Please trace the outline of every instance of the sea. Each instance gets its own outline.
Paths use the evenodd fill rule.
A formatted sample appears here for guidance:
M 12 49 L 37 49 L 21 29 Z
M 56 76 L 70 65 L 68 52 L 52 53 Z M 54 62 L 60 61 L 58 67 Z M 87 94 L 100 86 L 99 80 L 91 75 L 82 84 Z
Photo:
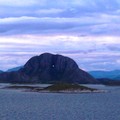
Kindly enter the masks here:
M 75 93 L 77 94 L 69 93 L 70 94 L 62 93 L 45 93 L 29 92 L 25 92 L 20 90 L 0 89 L 0 116 L 0 120 L 120 120 L 120 87 L 118 86 L 114 86 L 94 85 L 87 85 L 87 86 L 104 90 L 107 92 L 99 93 Z M 7 84 L 0 84 L 0 88 L 4 86 L 9 85 Z

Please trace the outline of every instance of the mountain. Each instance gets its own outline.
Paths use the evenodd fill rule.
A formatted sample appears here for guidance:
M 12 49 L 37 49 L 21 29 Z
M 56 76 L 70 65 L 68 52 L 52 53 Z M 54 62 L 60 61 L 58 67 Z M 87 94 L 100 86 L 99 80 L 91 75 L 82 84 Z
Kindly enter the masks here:
M 118 75 L 118 76 L 113 79 L 117 80 L 120 80 L 120 75 Z
M 20 70 L 23 66 L 19 66 L 19 67 L 12 68 L 7 70 L 7 72 L 11 72 Z
M 101 79 L 96 79 L 102 84 L 112 86 L 120 86 L 120 78 L 119 80 L 115 80 L 107 78 L 99 78 Z
M 0 70 L 0 73 L 4 72 Z
M 119 77 L 120 75 L 120 70 L 115 70 L 113 71 L 90 71 L 89 74 L 90 74 L 95 78 L 103 78 L 116 79 L 118 75 Z
M 99 82 L 90 75 L 86 72 L 80 69 L 79 68 L 75 61 L 70 58 L 60 55 L 56 55 L 48 53 L 44 53 L 39 56 L 32 57 L 24 66 L 17 71 L 8 72 L 0 73 L 0 82 L 17 83 L 57 83 L 61 82 L 72 83 L 96 83 Z

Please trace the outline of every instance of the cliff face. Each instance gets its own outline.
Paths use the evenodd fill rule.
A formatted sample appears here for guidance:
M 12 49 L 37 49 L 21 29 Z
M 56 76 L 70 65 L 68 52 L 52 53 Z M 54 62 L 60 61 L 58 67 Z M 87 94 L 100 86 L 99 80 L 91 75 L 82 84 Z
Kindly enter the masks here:
M 76 83 L 96 83 L 97 81 L 90 75 L 86 72 L 78 68 L 78 66 L 75 62 L 75 61 L 70 58 L 60 55 L 54 55 L 49 53 L 45 53 L 38 56 L 33 57 L 24 65 L 25 66 L 18 71 L 14 72 L 5 72 L 0 74 L 0 81 L 3 82 L 7 82 L 24 83 L 55 83 L 59 82 Z

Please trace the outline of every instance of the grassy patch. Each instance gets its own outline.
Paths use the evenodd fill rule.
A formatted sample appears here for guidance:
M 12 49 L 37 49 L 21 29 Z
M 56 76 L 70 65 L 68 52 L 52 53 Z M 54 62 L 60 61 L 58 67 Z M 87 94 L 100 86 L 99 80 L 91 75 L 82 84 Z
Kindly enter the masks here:
M 95 89 L 89 88 L 78 84 L 74 84 L 62 83 L 58 83 L 60 84 L 55 84 L 47 87 L 45 88 L 44 89 L 44 90 L 55 91 L 68 90 L 88 90 L 92 91 L 97 89 Z

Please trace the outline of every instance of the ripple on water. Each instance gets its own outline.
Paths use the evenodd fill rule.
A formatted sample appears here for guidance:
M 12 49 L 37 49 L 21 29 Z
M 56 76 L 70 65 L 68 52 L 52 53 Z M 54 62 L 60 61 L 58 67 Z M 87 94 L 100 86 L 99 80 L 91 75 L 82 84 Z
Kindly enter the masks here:
M 48 93 L 35 93 L 25 92 L 5 90 L 0 90 L 0 119 L 3 120 L 120 120 L 120 101 L 119 103 L 120 97 L 120 87 L 114 88 L 114 90 L 112 86 L 111 90 L 110 88 L 108 89 L 112 91 L 111 92 L 105 93 L 100 93 L 80 94 L 68 94 Z

